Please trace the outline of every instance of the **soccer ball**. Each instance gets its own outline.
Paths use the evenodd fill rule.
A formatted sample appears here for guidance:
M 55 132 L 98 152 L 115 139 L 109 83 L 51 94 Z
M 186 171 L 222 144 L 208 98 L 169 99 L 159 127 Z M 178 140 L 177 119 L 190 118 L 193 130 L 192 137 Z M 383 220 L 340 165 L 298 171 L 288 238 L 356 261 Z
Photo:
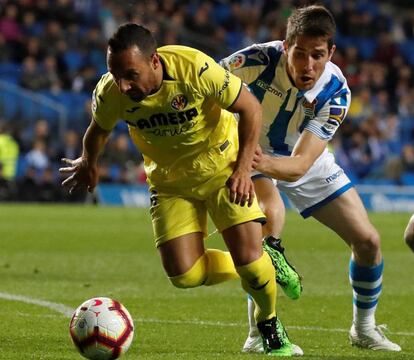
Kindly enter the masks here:
M 116 359 L 128 350 L 132 342 L 134 330 L 133 321 L 128 311 L 122 304 L 115 300 L 103 297 L 96 297 L 88 300 L 81 304 L 74 312 L 70 322 L 70 334 L 74 344 L 83 357 L 92 360 L 99 360 Z

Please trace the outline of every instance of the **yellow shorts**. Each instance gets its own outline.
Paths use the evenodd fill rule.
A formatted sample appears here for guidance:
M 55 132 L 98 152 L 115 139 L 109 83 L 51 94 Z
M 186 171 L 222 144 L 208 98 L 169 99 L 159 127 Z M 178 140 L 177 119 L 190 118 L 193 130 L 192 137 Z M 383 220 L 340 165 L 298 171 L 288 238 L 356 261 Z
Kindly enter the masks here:
M 209 194 L 203 199 L 192 197 L 158 193 L 153 187 L 151 190 L 151 206 L 150 211 L 151 215 L 156 246 L 158 247 L 163 243 L 176 237 L 195 232 L 203 232 L 207 237 L 207 214 L 209 214 L 215 225 L 220 232 L 232 226 L 246 222 L 255 220 L 264 222 L 265 216 L 261 210 L 256 199 L 254 201 L 251 207 L 238 205 L 230 202 L 229 197 L 229 190 L 227 186 L 222 186 L 216 191 Z

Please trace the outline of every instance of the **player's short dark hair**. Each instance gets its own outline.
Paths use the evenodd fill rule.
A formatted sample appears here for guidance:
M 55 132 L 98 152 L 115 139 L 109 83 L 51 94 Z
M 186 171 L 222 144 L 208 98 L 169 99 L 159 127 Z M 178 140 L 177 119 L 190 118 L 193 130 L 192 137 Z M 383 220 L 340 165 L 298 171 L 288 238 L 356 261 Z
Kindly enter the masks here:
M 157 45 L 156 41 L 151 32 L 144 26 L 133 23 L 128 23 L 121 25 L 109 40 L 108 45 L 112 53 L 117 53 L 126 50 L 136 45 L 144 56 L 150 56 L 156 51 Z
M 328 9 L 321 5 L 312 5 L 300 8 L 293 11 L 293 12 L 288 19 L 287 23 L 286 38 L 285 40 L 289 46 L 295 43 L 297 37 L 301 35 L 313 36 L 317 37 L 321 36 L 327 38 L 328 48 L 331 49 L 334 43 L 334 39 L 336 31 L 336 25 L 334 17 Z

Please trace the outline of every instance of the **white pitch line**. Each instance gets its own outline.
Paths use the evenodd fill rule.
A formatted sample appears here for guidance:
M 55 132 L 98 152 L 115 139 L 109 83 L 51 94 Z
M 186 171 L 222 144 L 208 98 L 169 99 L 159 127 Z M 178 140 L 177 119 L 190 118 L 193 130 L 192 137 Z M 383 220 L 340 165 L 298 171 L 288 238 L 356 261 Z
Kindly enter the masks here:
M 42 306 L 64 315 L 66 317 L 71 317 L 74 310 L 66 305 L 20 295 L 16 295 L 2 292 L 0 292 L 0 299 L 15 301 Z M 229 327 L 247 327 L 247 324 L 243 323 L 238 323 L 214 321 L 192 320 L 168 320 L 152 318 L 135 318 L 134 322 L 151 323 L 173 324 L 180 325 L 197 325 L 206 326 Z M 350 331 L 348 329 L 336 328 L 329 328 L 306 326 L 286 326 L 287 330 L 303 330 L 325 332 L 340 332 L 342 333 Z M 387 331 L 391 334 L 399 336 L 407 336 L 409 337 L 414 336 L 414 332 L 399 332 Z M 22 316 L 26 316 L 26 314 L 21 314 Z
M 248 325 L 244 323 L 218 322 L 211 321 L 193 320 L 169 320 L 149 318 L 137 318 L 133 320 L 137 322 L 150 323 L 161 323 L 165 324 L 188 325 L 216 326 L 221 327 L 245 327 Z M 334 328 L 329 328 L 306 326 L 288 326 L 284 326 L 289 330 L 304 330 L 326 332 L 336 332 L 347 333 L 350 329 Z M 400 332 L 386 331 L 389 333 L 394 335 L 405 336 L 414 336 L 414 332 Z
M 16 295 L 7 293 L 0 292 L 0 299 L 15 301 L 42 306 L 57 312 L 67 317 L 71 317 L 73 313 L 74 309 L 71 308 L 63 304 L 33 298 L 20 295 Z

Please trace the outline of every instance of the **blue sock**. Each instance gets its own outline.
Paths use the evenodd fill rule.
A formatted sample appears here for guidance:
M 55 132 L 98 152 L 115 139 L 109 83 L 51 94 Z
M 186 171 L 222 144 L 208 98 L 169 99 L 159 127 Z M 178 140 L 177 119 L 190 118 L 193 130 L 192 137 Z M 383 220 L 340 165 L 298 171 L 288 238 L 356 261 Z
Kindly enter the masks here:
M 349 273 L 350 283 L 353 289 L 353 323 L 358 329 L 371 328 L 375 326 L 375 313 L 378 301 L 382 288 L 382 276 L 384 264 L 383 261 L 377 265 L 370 267 L 360 266 L 351 258 L 349 266 Z

